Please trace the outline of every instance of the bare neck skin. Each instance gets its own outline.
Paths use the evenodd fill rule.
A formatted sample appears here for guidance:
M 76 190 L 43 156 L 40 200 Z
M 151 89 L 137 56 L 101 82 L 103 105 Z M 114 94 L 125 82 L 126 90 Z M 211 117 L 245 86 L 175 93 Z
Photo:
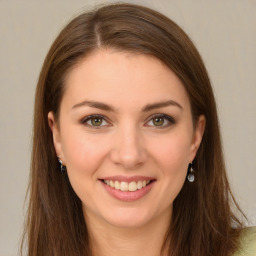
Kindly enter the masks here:
M 103 222 L 94 215 L 87 212 L 85 216 L 86 221 L 89 234 L 91 241 L 91 245 L 93 253 L 93 256 L 139 256 L 144 255 L 151 256 L 167 256 L 166 251 L 161 255 L 161 251 L 165 236 L 169 226 L 171 215 L 172 210 L 167 211 L 150 222 L 141 227 L 128 227 L 122 228 L 113 226 L 109 223 Z

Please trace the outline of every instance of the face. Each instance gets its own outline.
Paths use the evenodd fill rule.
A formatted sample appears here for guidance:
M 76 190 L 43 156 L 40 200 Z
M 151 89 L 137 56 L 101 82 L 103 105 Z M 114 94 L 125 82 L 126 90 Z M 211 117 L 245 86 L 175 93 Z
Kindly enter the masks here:
M 189 100 L 186 92 L 181 82 L 175 74 L 159 60 L 153 57 L 109 50 L 98 50 L 78 64 L 70 73 L 66 81 L 66 89 L 60 106 L 59 127 L 54 119 L 54 115 L 50 111 L 48 118 L 53 133 L 53 137 L 56 153 L 66 166 L 71 185 L 82 202 L 85 219 L 96 219 L 101 222 L 120 227 L 140 227 L 165 216 L 171 217 L 173 201 L 180 191 L 186 179 L 188 165 L 194 158 L 202 138 L 204 123 L 204 118 L 200 117 L 195 129 L 193 125 Z

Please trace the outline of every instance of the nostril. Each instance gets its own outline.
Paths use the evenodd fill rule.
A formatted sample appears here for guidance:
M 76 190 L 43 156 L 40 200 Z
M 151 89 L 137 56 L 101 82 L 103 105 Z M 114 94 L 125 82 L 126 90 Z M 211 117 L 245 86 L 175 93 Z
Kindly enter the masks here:
M 133 169 L 137 168 L 145 163 L 147 159 L 147 154 L 144 149 L 142 149 L 134 147 L 128 146 L 130 147 L 115 148 L 111 150 L 110 154 L 110 158 L 113 163 L 123 166 L 126 169 Z

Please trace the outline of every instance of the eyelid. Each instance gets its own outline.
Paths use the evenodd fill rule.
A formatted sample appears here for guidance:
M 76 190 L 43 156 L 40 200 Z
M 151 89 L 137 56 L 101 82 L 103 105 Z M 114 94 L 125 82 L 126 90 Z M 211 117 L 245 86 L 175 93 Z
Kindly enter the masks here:
M 105 125 L 95 126 L 87 124 L 87 120 L 88 121 L 94 118 L 98 118 L 102 119 L 108 123 L 109 124 L 111 123 L 107 120 L 109 119 L 107 118 L 103 115 L 96 114 L 92 114 L 92 115 L 87 116 L 83 118 L 80 122 L 81 122 L 81 124 L 85 125 L 91 128 L 98 129 L 102 127 L 107 126 Z
M 169 122 L 168 124 L 163 126 L 160 126 L 148 125 L 155 128 L 165 128 L 170 126 L 171 125 L 176 123 L 176 120 L 172 117 L 166 114 L 160 113 L 159 114 L 155 114 L 151 116 L 147 119 L 147 123 L 155 118 L 161 118 L 165 119 Z

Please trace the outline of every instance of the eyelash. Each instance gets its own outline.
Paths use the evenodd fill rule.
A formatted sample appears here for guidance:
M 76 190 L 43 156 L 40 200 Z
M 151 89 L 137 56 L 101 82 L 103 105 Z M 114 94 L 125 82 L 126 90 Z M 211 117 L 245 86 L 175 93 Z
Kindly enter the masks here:
M 152 120 L 158 118 L 163 118 L 165 122 L 167 119 L 168 124 L 166 124 L 162 126 L 152 125 L 148 125 L 156 128 L 165 128 L 170 126 L 171 125 L 176 123 L 175 119 L 172 117 L 168 115 L 164 114 L 153 114 L 147 121 L 147 123 Z M 87 124 L 87 122 L 93 119 L 101 119 L 106 121 L 104 122 L 108 122 L 106 117 L 102 115 L 90 115 L 81 120 L 81 123 L 87 126 L 88 127 L 95 129 L 99 129 L 103 126 L 107 126 L 105 125 L 96 126 Z
M 175 119 L 172 117 L 168 115 L 164 114 L 155 114 L 151 116 L 147 121 L 148 124 L 149 121 L 153 121 L 152 120 L 157 118 L 161 118 L 165 120 L 167 120 L 168 124 L 166 124 L 162 126 L 158 126 L 150 125 L 156 128 L 162 128 L 169 127 L 171 125 L 176 123 Z

